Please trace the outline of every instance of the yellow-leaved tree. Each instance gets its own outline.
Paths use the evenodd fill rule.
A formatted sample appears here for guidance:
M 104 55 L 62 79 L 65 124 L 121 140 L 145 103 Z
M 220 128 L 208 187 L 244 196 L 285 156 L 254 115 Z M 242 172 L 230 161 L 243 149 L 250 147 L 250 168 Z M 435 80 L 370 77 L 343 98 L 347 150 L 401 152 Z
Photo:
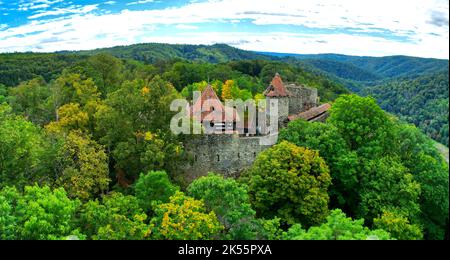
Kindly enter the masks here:
M 234 85 L 235 84 L 233 80 L 227 80 L 223 86 L 222 89 L 222 100 L 232 99 L 232 89 Z
M 158 205 L 155 210 L 155 216 L 150 223 L 154 226 L 152 234 L 154 239 L 185 240 L 189 240 L 210 239 L 219 234 L 223 227 L 219 222 L 214 212 L 212 211 L 208 213 L 202 201 L 186 196 L 184 193 L 177 191 L 174 195 L 170 197 L 169 202 Z

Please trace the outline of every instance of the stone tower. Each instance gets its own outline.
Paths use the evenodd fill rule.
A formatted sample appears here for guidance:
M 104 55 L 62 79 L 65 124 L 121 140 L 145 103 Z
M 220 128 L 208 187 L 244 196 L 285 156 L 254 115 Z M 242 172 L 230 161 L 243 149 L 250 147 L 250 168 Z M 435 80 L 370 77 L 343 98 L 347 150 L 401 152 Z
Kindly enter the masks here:
M 289 100 L 292 95 L 286 88 L 278 72 L 275 76 L 268 87 L 264 92 L 265 97 L 266 95 L 267 107 L 269 111 L 274 105 L 272 101 L 278 101 L 278 122 L 280 126 L 284 125 L 288 121 L 289 111 Z

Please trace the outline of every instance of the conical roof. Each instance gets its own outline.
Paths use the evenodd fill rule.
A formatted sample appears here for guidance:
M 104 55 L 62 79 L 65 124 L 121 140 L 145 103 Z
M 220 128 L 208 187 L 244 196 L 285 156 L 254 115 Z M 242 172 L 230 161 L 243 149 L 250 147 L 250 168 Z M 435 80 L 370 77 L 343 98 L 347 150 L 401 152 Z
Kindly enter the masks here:
M 290 92 L 286 89 L 279 73 L 276 73 L 270 84 L 266 90 L 264 91 L 264 95 L 268 97 L 286 97 L 291 96 Z

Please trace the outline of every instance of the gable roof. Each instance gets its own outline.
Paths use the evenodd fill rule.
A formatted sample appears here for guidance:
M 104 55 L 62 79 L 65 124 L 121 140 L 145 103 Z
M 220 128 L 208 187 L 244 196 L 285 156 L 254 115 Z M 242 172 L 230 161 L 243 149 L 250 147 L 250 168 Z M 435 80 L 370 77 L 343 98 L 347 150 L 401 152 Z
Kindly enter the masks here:
M 312 108 L 306 111 L 302 112 L 298 114 L 288 116 L 288 120 L 291 121 L 298 119 L 303 119 L 307 121 L 311 121 L 320 116 L 328 112 L 328 111 L 331 107 L 331 105 L 327 103 L 325 104 L 323 104 L 317 107 Z
M 230 119 L 231 117 L 233 122 L 239 121 L 239 116 L 235 109 L 225 107 L 219 99 L 211 85 L 208 85 L 203 91 L 200 97 L 195 101 L 189 111 L 194 118 L 202 122 L 206 120 L 213 122 L 225 122 L 228 118 L 225 116 L 228 115 Z M 218 113 L 213 113 L 214 110 L 221 111 Z M 203 106 L 206 106 L 206 110 L 202 111 Z M 200 116 L 200 118 L 196 117 Z
M 291 94 L 286 88 L 283 82 L 279 73 L 276 73 L 270 84 L 266 90 L 264 91 L 264 95 L 268 97 L 286 97 L 291 96 Z

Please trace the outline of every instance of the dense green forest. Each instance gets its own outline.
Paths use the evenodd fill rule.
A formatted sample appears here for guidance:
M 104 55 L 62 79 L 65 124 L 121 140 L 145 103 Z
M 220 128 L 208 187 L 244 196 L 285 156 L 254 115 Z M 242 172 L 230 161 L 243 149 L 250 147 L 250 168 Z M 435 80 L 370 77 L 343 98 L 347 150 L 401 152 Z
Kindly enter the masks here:
M 261 54 L 282 58 L 293 57 L 306 63 L 312 64 L 315 68 L 319 69 L 344 79 L 364 82 L 368 82 L 380 79 L 385 79 L 401 77 L 413 77 L 431 73 L 448 71 L 449 64 L 448 60 L 432 59 L 404 56 L 371 57 L 357 56 L 352 56 L 337 54 L 297 54 L 267 53 L 262 52 Z M 356 75 L 350 72 L 356 69 Z
M 362 57 L 333 54 L 302 55 L 298 54 L 260 53 L 266 55 L 270 55 L 302 67 L 306 70 L 325 77 L 346 87 L 353 92 L 362 95 L 370 95 L 376 98 L 378 103 L 383 109 L 420 128 L 429 136 L 439 142 L 448 146 L 448 76 L 449 64 L 448 60 L 431 59 L 403 56 L 375 57 Z
M 127 46 L 120 46 L 109 48 L 77 52 L 79 54 L 86 54 L 90 55 L 102 53 L 107 53 L 119 58 L 126 59 L 132 59 L 148 63 L 153 63 L 169 59 L 182 59 L 200 62 L 220 63 L 235 60 L 272 60 L 272 57 L 260 54 L 250 51 L 246 51 L 235 48 L 225 44 L 203 45 L 174 44 L 152 43 L 144 43 Z
M 363 89 L 362 94 L 374 96 L 382 108 L 397 115 L 403 120 L 413 123 L 434 139 L 448 146 L 449 112 L 449 76 L 448 71 L 429 75 L 421 76 L 414 79 L 400 79 L 392 81 L 376 86 Z
M 0 239 L 324 239 L 448 239 L 449 174 L 448 167 L 430 139 L 417 128 L 393 117 L 378 106 L 374 98 L 352 95 L 340 84 L 295 64 L 278 60 L 222 60 L 218 63 L 180 59 L 159 60 L 154 62 L 129 56 L 119 58 L 105 53 L 80 55 L 58 54 L 1 54 L 0 89 Z M 322 100 L 334 102 L 327 123 L 311 123 L 299 120 L 292 122 L 282 130 L 277 144 L 259 154 L 252 166 L 235 179 L 225 178 L 216 172 L 187 183 L 179 167 L 189 159 L 182 142 L 191 136 L 173 135 L 168 126 L 174 113 L 169 110 L 170 101 L 183 96 L 188 97 L 193 90 L 202 90 L 209 81 L 221 98 L 258 98 L 277 71 L 285 80 L 318 88 Z

